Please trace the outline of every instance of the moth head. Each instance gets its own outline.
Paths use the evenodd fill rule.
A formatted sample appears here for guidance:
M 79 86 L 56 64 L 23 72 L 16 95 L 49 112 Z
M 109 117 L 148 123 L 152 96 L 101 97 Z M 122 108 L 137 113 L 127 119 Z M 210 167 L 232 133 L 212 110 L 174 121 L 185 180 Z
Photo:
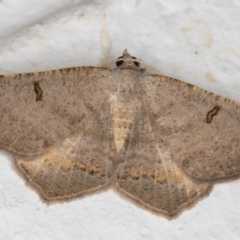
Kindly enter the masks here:
M 132 57 L 128 52 L 126 49 L 125 49 L 122 56 L 118 57 L 119 60 L 116 61 L 116 64 L 118 68 L 125 69 L 132 69 L 143 72 L 145 71 L 145 69 L 141 69 L 140 66 L 140 64 L 136 57 Z M 135 61 L 132 59 L 136 59 L 136 61 Z

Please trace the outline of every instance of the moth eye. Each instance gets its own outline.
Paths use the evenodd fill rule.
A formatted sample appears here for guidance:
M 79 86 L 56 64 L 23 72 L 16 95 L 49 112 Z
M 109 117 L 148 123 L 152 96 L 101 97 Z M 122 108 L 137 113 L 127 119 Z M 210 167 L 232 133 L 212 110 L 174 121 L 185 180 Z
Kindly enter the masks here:
M 123 61 L 117 61 L 116 64 L 118 66 L 122 65 L 123 63 Z M 123 56 L 119 56 L 121 57 L 118 57 L 118 59 L 121 58 L 123 58 Z
M 122 65 L 123 63 L 123 61 L 117 61 L 116 64 L 118 66 Z M 139 67 L 140 65 L 140 63 L 139 63 L 136 61 L 134 62 L 135 66 Z M 136 57 L 132 57 L 132 59 L 138 59 Z M 118 57 L 118 59 L 121 58 L 123 58 L 123 56 L 119 56 L 121 57 Z
M 140 65 L 140 63 L 135 61 L 135 63 L 134 61 L 135 66 L 139 67 Z M 132 59 L 138 59 L 136 57 L 132 57 Z

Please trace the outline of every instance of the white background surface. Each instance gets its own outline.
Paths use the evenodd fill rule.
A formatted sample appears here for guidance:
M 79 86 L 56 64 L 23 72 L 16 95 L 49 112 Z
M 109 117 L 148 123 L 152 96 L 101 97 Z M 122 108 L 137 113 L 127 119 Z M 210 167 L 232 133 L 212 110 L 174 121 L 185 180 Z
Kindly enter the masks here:
M 193 84 L 223 96 L 240 101 L 240 3 L 236 0 L 213 0 L 209 1 L 201 0 L 196 1 L 180 0 L 154 0 L 150 1 L 138 0 L 105 1 L 35 0 L 1 0 L 0 5 L 0 74 L 41 71 L 76 66 L 101 66 L 105 62 L 120 56 L 126 47 L 132 55 L 149 63 L 164 74 Z M 180 215 L 177 219 L 170 221 L 141 209 L 110 191 L 66 203 L 47 206 L 40 201 L 38 195 L 31 189 L 27 187 L 22 179 L 13 171 L 10 161 L 1 154 L 0 159 L 0 239 L 112 239 L 116 240 L 141 239 L 147 240 L 158 239 L 168 240 L 191 239 L 240 239 L 240 180 L 216 185 L 210 196 L 199 202 L 196 206 Z

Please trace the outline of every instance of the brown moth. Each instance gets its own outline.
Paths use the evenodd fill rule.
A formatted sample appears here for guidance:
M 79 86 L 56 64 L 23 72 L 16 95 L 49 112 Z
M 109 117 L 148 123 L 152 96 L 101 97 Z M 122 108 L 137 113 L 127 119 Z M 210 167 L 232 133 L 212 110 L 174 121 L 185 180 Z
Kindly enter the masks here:
M 214 183 L 235 178 L 240 175 L 240 104 L 216 95 L 189 84 L 158 74 L 146 75 L 139 65 L 141 61 L 131 57 L 125 49 L 122 57 L 116 60 L 118 67 L 113 70 L 97 67 L 79 67 L 43 72 L 0 76 L 0 143 L 1 149 L 12 154 L 15 168 L 38 193 L 43 201 L 47 203 L 81 197 L 110 187 L 133 202 L 145 208 L 168 218 L 176 217 L 185 209 L 197 203 L 200 199 L 209 194 Z

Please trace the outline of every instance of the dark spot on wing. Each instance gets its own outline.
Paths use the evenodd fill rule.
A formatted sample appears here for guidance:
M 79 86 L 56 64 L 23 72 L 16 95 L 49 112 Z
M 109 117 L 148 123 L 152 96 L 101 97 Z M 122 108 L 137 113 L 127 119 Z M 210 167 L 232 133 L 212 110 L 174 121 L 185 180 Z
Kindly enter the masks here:
M 41 101 L 43 97 L 43 92 L 41 88 L 39 83 L 37 82 L 35 82 L 34 85 L 34 91 L 36 94 L 36 101 Z
M 215 106 L 214 108 L 207 113 L 206 120 L 207 123 L 211 123 L 213 119 L 213 117 L 217 115 L 220 109 L 220 106 Z

